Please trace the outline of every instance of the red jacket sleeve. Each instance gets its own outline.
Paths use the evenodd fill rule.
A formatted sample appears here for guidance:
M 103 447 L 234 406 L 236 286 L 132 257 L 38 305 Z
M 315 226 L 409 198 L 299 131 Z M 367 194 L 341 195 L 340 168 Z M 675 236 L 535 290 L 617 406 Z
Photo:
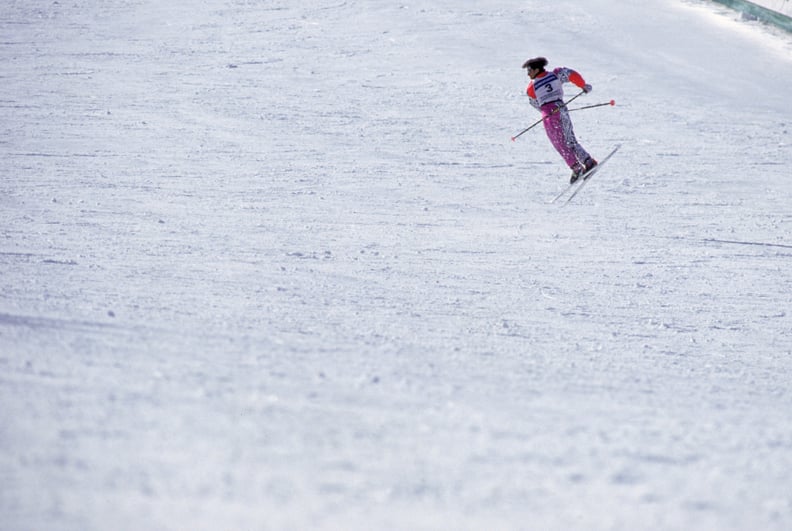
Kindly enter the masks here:
M 569 78 L 569 82 L 570 82 L 582 89 L 586 84 L 584 78 L 576 71 L 570 69 Z
M 526 92 L 528 96 L 535 99 L 536 97 L 535 90 L 533 84 L 534 83 L 530 83 L 527 88 Z

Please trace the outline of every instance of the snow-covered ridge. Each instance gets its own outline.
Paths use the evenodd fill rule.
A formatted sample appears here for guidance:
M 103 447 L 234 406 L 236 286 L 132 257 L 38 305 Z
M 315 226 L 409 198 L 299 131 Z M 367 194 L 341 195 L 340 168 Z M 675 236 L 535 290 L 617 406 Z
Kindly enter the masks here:
M 752 3 L 778 13 L 783 14 L 789 17 L 792 17 L 792 0 L 752 0 Z
M 755 0 L 751 1 L 743 0 L 714 0 L 717 2 L 727 5 L 745 13 L 775 24 L 787 30 L 792 32 L 792 0 Z

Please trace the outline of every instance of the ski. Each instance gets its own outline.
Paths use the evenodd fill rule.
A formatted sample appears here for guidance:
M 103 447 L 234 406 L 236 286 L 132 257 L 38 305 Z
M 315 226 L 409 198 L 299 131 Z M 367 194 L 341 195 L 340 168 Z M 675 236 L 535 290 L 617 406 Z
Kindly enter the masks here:
M 598 172 L 601 167 L 618 151 L 622 144 L 619 144 L 607 155 L 593 168 L 588 172 L 583 175 L 579 180 L 582 181 L 575 191 L 569 196 L 564 204 L 568 204 L 582 189 L 586 185 L 588 181 L 594 174 Z
M 578 181 L 575 181 L 575 183 L 571 183 L 567 186 L 553 198 L 550 202 L 550 203 L 554 203 L 569 191 Z
M 577 180 L 573 183 L 571 183 L 555 196 L 549 203 L 554 203 L 566 194 L 570 190 L 577 185 L 577 188 L 569 197 L 566 201 L 565 204 L 569 202 L 574 196 L 578 194 L 580 190 L 585 184 L 587 180 L 597 172 L 606 161 L 612 157 L 621 146 L 620 143 L 593 168 L 584 174 Z

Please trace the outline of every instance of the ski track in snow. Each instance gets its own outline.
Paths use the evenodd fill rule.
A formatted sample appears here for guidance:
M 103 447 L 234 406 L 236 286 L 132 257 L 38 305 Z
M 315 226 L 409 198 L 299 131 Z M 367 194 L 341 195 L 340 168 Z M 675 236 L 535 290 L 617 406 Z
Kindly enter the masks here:
M 792 83 L 792 37 L 703 1 L 652 0 L 631 7 L 602 0 L 402 3 L 310 0 L 303 2 L 113 0 L 101 3 L 8 1 L 0 9 L 0 228 L 0 528 L 17 530 L 158 529 L 789 529 L 792 525 L 792 402 L 788 385 L 792 362 L 792 188 L 788 88 Z M 568 207 L 548 204 L 568 175 L 540 129 L 510 143 L 510 137 L 537 118 L 523 95 L 525 57 L 539 55 L 580 70 L 595 87 L 585 104 L 616 99 L 616 106 L 572 114 L 579 139 L 599 157 L 620 142 L 623 148 Z

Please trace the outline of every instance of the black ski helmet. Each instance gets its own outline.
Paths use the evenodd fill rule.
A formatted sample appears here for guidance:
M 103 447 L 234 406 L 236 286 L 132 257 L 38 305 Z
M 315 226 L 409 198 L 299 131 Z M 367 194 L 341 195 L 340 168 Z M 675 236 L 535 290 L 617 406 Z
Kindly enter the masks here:
M 529 59 L 523 64 L 522 68 L 527 68 L 543 70 L 547 66 L 548 62 L 547 58 L 541 57 L 537 57 L 535 58 Z

